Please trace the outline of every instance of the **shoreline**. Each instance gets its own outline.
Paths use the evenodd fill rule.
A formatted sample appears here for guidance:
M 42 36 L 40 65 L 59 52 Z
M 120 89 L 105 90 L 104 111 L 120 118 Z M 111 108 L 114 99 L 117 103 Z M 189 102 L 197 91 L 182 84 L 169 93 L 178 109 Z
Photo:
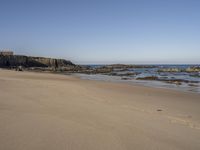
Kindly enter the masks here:
M 33 73 L 45 74 L 60 75 L 68 76 L 82 80 L 92 81 L 101 82 L 107 83 L 105 82 L 120 84 L 125 84 L 133 86 L 145 87 L 150 88 L 160 89 L 174 91 L 186 93 L 197 94 L 199 95 L 200 94 L 200 90 L 199 92 L 186 90 L 182 89 L 178 87 L 172 87 L 161 86 L 157 86 L 150 84 L 146 84 L 145 86 L 145 83 L 153 83 L 155 82 L 163 84 L 163 82 L 162 81 L 140 80 L 133 80 L 135 79 L 129 80 L 124 80 L 120 79 L 114 80 L 111 81 L 111 80 L 98 79 L 85 78 L 80 75 L 88 76 L 93 75 L 91 76 L 101 75 L 109 77 L 114 77 L 116 76 L 111 76 L 100 74 L 93 74 L 75 73 L 69 73 L 51 72 L 47 72 L 37 71 L 27 70 L 22 72 Z M 10 71 L 19 72 L 19 71 L 4 69 L 5 68 L 0 68 L 0 72 L 1 70 L 6 71 Z M 166 82 L 166 85 L 173 85 L 175 86 L 175 84 L 169 83 L 167 84 Z M 136 82 L 131 82 L 134 81 Z M 199 86 L 198 88 L 200 88 Z
M 139 86 L 152 88 L 161 89 L 170 90 L 174 90 L 180 92 L 193 93 L 200 94 L 200 91 L 195 91 L 184 89 L 180 87 L 174 87 L 177 85 L 170 83 L 165 83 L 161 81 L 142 80 L 137 80 L 133 79 L 129 80 L 115 79 L 111 80 L 101 79 L 97 79 L 88 77 L 86 76 L 90 76 L 90 75 L 78 73 L 74 73 L 76 74 L 71 74 L 71 76 L 78 77 L 79 79 L 91 81 L 108 82 L 115 83 L 126 84 L 134 86 Z M 112 78 L 115 76 L 102 75 L 108 77 Z M 192 88 L 200 88 L 200 87 L 194 87 Z M 93 75 L 91 76 L 95 76 L 97 75 Z M 158 83 L 157 85 L 154 83 Z M 166 86 L 161 86 L 164 85 Z

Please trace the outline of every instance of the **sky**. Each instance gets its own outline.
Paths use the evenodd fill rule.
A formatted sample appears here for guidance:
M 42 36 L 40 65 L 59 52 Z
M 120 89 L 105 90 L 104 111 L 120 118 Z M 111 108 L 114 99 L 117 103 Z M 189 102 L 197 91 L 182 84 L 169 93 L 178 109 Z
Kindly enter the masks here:
M 138 64 L 200 64 L 200 0 L 0 0 L 0 49 L 11 49 L 17 54 L 51 57 L 68 59 L 77 64 L 106 64 L 115 63 Z

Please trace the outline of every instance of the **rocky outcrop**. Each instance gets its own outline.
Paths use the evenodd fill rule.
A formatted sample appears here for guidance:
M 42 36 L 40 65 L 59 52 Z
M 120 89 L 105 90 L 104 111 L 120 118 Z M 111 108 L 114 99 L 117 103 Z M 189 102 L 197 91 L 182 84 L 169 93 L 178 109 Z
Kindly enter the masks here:
M 190 67 L 186 69 L 186 72 L 200 72 L 200 66 L 192 66 L 194 67 Z
M 151 65 L 133 65 L 119 64 L 113 64 L 111 65 L 105 65 L 105 67 L 115 69 L 125 69 L 138 68 L 154 68 L 157 66 Z
M 135 80 L 150 80 L 159 81 L 163 81 L 169 83 L 176 84 L 177 85 L 181 85 L 183 83 L 191 83 L 189 84 L 194 83 L 200 83 L 199 81 L 192 81 L 184 79 L 163 79 L 156 76 L 148 76 L 144 77 L 140 77 Z
M 179 69 L 181 68 L 161 68 L 163 69 L 159 69 L 158 72 L 183 72 L 184 70 Z
M 0 67 L 5 68 L 10 68 L 15 67 L 22 66 L 26 68 L 31 67 L 48 67 L 57 68 L 61 67 L 76 66 L 70 61 L 69 61 L 62 59 L 56 59 L 40 57 L 34 57 L 19 55 L 14 55 L 6 56 L 0 55 Z
M 93 67 L 95 68 L 88 66 L 81 66 L 81 69 L 78 70 L 79 73 L 94 74 L 103 74 L 117 76 L 126 76 L 124 75 L 130 76 L 140 74 L 138 73 L 129 73 L 123 74 L 123 75 L 119 73 L 119 74 L 115 72 L 119 72 L 128 71 L 129 69 L 138 68 L 153 68 L 156 66 L 150 65 L 134 65 L 118 64 L 113 64 L 111 65 L 105 65 L 97 67 Z
M 144 77 L 138 77 L 137 80 L 158 80 L 160 79 L 156 76 L 148 76 Z
M 184 69 L 176 68 L 163 68 L 158 70 L 158 72 L 200 72 L 200 66 L 192 66 L 194 67 L 189 67 Z

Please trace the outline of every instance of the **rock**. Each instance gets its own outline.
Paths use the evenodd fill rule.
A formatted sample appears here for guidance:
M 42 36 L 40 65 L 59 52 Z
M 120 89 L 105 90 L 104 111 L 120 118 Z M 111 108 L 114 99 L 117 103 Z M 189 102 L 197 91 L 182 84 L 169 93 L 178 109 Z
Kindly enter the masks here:
M 200 72 L 200 66 L 192 66 L 194 67 L 190 67 L 186 69 L 186 72 Z
M 159 69 L 158 72 L 179 72 L 184 71 L 178 68 L 162 68 L 164 69 Z
M 200 78 L 200 73 L 191 75 L 189 76 L 193 77 Z
M 126 69 L 131 68 L 129 69 L 134 68 L 154 68 L 157 66 L 151 65 L 133 65 L 119 64 L 113 64 L 111 65 L 105 65 L 104 67 L 116 69 Z
M 187 69 L 173 68 L 163 68 L 158 70 L 158 72 L 200 72 L 200 66 L 192 66 L 194 67 L 185 68 Z
M 148 76 L 146 77 L 140 77 L 135 80 L 159 80 L 159 78 L 155 76 Z
M 121 77 L 122 80 L 131 80 L 131 78 L 125 77 Z
M 14 55 L 6 56 L 0 55 L 0 67 L 5 68 L 14 68 L 20 66 L 25 67 L 23 68 L 36 67 L 44 67 L 57 68 L 61 67 L 76 66 L 70 61 L 69 61 L 62 59 L 56 59 L 40 57 L 34 57 L 18 55 Z
M 193 81 L 181 79 L 167 79 L 159 78 L 155 76 L 149 76 L 145 77 L 141 77 L 136 79 L 139 80 L 149 80 L 162 81 L 173 84 L 180 85 L 183 83 L 200 83 L 199 81 Z
M 159 78 L 159 81 L 164 81 L 168 83 L 179 85 L 181 85 L 183 83 L 187 83 L 191 84 L 195 83 L 199 83 L 199 81 L 193 81 L 181 79 L 175 79 L 161 80 Z
M 117 76 L 131 76 L 139 74 L 140 73 L 126 73 L 120 74 L 119 72 L 127 71 L 132 68 L 151 68 L 156 66 L 146 65 L 132 65 L 118 64 L 115 64 L 111 65 L 106 65 L 98 67 L 84 66 L 79 66 L 79 69 L 74 72 L 80 73 L 91 74 L 101 74 Z
M 78 73 L 93 74 L 105 74 L 110 73 L 114 70 L 112 68 L 102 67 L 95 68 L 89 67 L 81 67 L 80 69 L 79 67 Z
M 23 71 L 23 67 L 22 66 L 18 66 L 16 69 L 16 71 Z
M 140 73 L 132 72 L 122 73 L 118 72 L 120 73 L 114 72 L 112 72 L 106 75 L 115 76 L 134 76 L 139 74 Z
M 198 85 L 190 83 L 190 84 L 187 85 L 194 87 L 198 87 Z
M 157 111 L 164 111 L 161 109 L 157 109 Z
M 181 81 L 171 80 L 166 81 L 166 82 L 172 84 L 181 85 L 182 84 Z

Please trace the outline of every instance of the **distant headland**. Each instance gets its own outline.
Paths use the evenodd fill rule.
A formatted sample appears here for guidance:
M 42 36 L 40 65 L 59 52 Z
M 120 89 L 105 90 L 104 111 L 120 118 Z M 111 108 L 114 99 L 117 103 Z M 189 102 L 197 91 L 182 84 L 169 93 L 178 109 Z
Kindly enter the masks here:
M 5 50 L 4 51 L 0 51 L 0 67 L 3 68 L 17 69 L 19 68 L 23 69 L 36 70 L 47 70 L 52 71 L 58 69 L 64 68 L 66 69 L 72 67 L 72 68 L 76 66 L 76 65 L 71 62 L 71 61 L 63 59 L 48 58 L 42 57 L 37 57 L 21 55 L 15 55 L 13 51 L 9 51 Z

